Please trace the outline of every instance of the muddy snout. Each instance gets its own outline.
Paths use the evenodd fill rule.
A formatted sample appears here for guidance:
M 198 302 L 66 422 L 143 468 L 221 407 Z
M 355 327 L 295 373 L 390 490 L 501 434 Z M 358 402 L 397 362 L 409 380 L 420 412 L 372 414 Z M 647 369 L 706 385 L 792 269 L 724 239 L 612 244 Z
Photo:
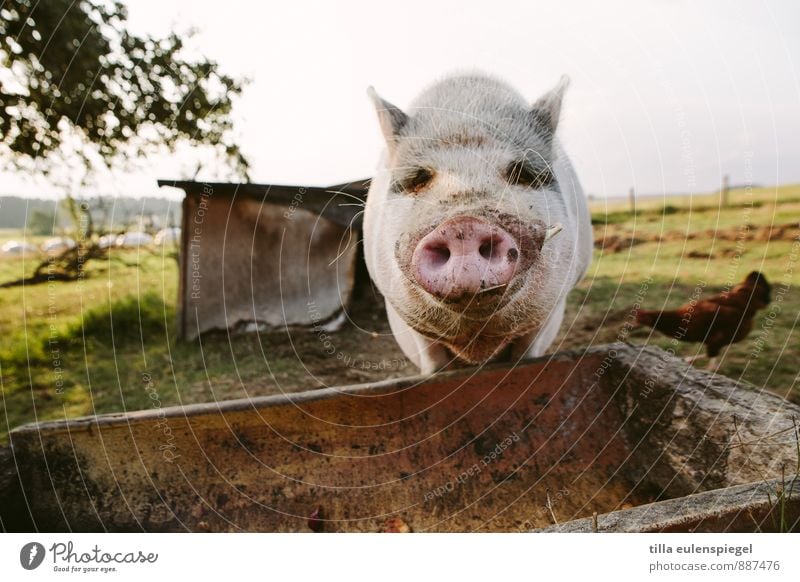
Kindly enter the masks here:
M 429 293 L 440 299 L 455 300 L 474 296 L 482 292 L 502 288 L 510 283 L 518 269 L 520 261 L 520 247 L 515 237 L 502 228 L 475 217 L 458 217 L 447 220 L 419 240 L 413 252 L 410 270 L 417 283 Z

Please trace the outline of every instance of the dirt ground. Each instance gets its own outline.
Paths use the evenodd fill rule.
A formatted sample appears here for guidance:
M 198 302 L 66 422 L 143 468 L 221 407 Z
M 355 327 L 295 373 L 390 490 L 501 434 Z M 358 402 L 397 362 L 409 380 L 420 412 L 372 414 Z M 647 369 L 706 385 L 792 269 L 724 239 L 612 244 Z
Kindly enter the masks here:
M 298 328 L 264 331 L 257 334 L 264 352 L 264 363 L 272 374 L 267 374 L 262 381 L 255 380 L 250 382 L 250 387 L 269 389 L 270 385 L 282 392 L 291 392 L 331 386 L 363 383 L 397 378 L 417 374 L 417 368 L 406 359 L 392 336 L 385 311 L 383 297 L 368 283 L 360 287 L 355 298 L 345 312 L 346 321 L 342 327 L 335 331 L 326 330 L 324 325 L 313 328 Z

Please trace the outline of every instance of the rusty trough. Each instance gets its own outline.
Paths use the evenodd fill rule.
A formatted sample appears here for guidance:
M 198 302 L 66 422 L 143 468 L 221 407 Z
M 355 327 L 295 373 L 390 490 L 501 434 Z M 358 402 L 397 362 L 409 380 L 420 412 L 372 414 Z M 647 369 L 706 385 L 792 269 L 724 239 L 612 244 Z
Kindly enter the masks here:
M 614 344 L 532 360 L 514 367 L 501 365 L 367 385 L 341 387 L 291 394 L 22 426 L 13 431 L 5 463 L 5 498 L 0 501 L 4 529 L 58 531 L 309 531 L 309 516 L 314 515 L 312 528 L 334 532 L 379 531 L 388 518 L 399 517 L 415 531 L 636 531 L 776 531 L 798 527 L 800 487 L 794 481 L 798 467 L 797 422 L 800 408 L 750 386 L 691 368 L 659 349 Z

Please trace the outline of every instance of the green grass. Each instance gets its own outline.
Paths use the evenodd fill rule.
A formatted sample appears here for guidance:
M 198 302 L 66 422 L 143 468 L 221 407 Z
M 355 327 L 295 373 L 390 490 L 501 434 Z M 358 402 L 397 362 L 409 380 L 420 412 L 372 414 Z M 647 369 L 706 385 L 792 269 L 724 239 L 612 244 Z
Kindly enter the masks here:
M 741 379 L 800 403 L 800 379 L 796 362 L 800 349 L 799 314 L 800 308 L 800 242 L 787 236 L 780 240 L 742 240 L 743 226 L 750 225 L 750 231 L 766 226 L 798 223 L 800 215 L 800 185 L 781 187 L 731 191 L 729 207 L 719 208 L 719 195 L 671 198 L 640 201 L 636 217 L 626 210 L 626 202 L 596 203 L 592 205 L 596 236 L 614 234 L 645 239 L 660 238 L 616 253 L 597 251 L 589 274 L 572 296 L 566 325 L 561 334 L 565 346 L 580 343 L 612 341 L 619 338 L 675 349 L 677 355 L 687 356 L 703 352 L 699 344 L 675 343 L 670 339 L 648 329 L 635 329 L 626 334 L 625 321 L 638 298 L 646 309 L 672 309 L 688 301 L 698 285 L 705 295 L 719 292 L 743 279 L 750 271 L 757 270 L 765 274 L 773 286 L 773 304 L 757 314 L 752 331 L 746 340 L 731 346 L 724 355 L 718 372 L 736 379 Z M 640 294 L 642 281 L 652 280 L 644 294 Z M 664 204 L 680 211 L 663 213 Z M 693 252 L 710 258 L 690 256 Z M 723 239 L 723 235 L 733 236 L 733 240 Z M 686 238 L 693 233 L 697 238 Z
M 90 263 L 86 279 L 76 282 L 50 282 L 33 286 L 0 289 L 0 370 L 5 416 L 0 423 L 0 439 L 4 438 L 7 429 L 23 422 L 143 407 L 148 405 L 146 392 L 137 390 L 133 369 L 146 369 L 146 357 L 151 348 L 161 353 L 170 343 L 166 334 L 174 317 L 174 298 L 176 290 L 176 264 L 173 258 L 127 251 L 112 254 L 108 260 Z M 0 281 L 7 281 L 27 275 L 35 268 L 36 261 L 15 258 L 0 261 Z M 142 337 L 146 338 L 148 350 L 141 350 Z
M 304 334 L 292 344 L 279 334 L 249 334 L 229 337 L 225 333 L 210 334 L 195 342 L 176 342 L 177 261 L 160 251 L 114 250 L 107 260 L 90 261 L 85 279 L 70 283 L 58 282 L 0 289 L 0 387 L 2 394 L 2 413 L 0 417 L 0 444 L 6 443 L 9 429 L 28 422 L 149 408 L 155 405 L 168 406 L 237 398 L 318 387 L 337 380 L 331 373 L 321 379 L 310 379 L 294 349 L 319 359 L 314 350 L 322 347 L 313 334 Z M 0 259 L 0 283 L 29 275 L 38 263 L 25 258 Z M 347 377 L 343 382 L 352 383 L 359 378 Z M 303 337 L 311 346 L 303 346 Z
M 0 415 L 0 443 L 6 442 L 8 429 L 26 422 L 153 407 L 153 388 L 160 406 L 212 401 L 374 379 L 386 373 L 365 374 L 354 368 L 331 367 L 315 334 L 285 336 L 281 333 L 232 336 L 223 333 L 204 336 L 200 342 L 175 342 L 175 308 L 177 289 L 177 263 L 173 257 L 160 251 L 112 251 L 108 259 L 90 262 L 86 278 L 82 281 L 0 289 L 0 379 L 4 414 Z M 612 234 L 638 237 L 649 241 L 619 252 L 597 251 L 588 275 L 571 296 L 564 326 L 554 350 L 622 340 L 673 348 L 678 355 L 693 355 L 701 348 L 696 344 L 673 344 L 672 340 L 646 329 L 627 330 L 626 323 L 637 297 L 647 309 L 674 308 L 688 300 L 699 283 L 705 296 L 741 280 L 752 270 L 761 270 L 773 283 L 773 319 L 769 309 L 759 313 L 750 337 L 725 352 L 719 372 L 800 403 L 797 360 L 800 349 L 797 317 L 800 310 L 800 247 L 789 240 L 736 242 L 712 233 L 737 233 L 744 223 L 759 226 L 788 223 L 800 217 L 800 185 L 731 192 L 731 207 L 719 208 L 718 195 L 641 200 L 636 217 L 627 211 L 625 202 L 596 203 L 592 206 L 596 237 Z M 361 324 L 366 333 L 339 332 L 336 345 L 353 353 L 364 349 L 395 358 L 399 353 L 379 315 Z M 32 274 L 37 258 L 0 258 L 0 283 Z M 21 232 L 0 231 L 0 241 L 23 237 Z M 713 258 L 689 258 L 691 252 L 711 254 Z M 410 365 L 394 375 L 414 373 Z M 650 281 L 644 293 L 642 281 Z

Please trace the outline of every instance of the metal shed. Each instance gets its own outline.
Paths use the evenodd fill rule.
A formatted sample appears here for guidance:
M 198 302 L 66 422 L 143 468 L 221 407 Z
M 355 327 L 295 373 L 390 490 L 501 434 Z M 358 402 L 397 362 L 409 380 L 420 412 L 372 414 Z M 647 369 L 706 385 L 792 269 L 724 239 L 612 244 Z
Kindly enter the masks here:
M 175 187 L 184 190 L 180 252 L 180 274 L 178 306 L 178 336 L 189 340 L 208 330 L 253 329 L 257 326 L 276 327 L 319 324 L 335 320 L 350 300 L 354 286 L 361 225 L 360 212 L 369 184 L 368 179 L 326 187 L 159 180 L 159 186 Z

